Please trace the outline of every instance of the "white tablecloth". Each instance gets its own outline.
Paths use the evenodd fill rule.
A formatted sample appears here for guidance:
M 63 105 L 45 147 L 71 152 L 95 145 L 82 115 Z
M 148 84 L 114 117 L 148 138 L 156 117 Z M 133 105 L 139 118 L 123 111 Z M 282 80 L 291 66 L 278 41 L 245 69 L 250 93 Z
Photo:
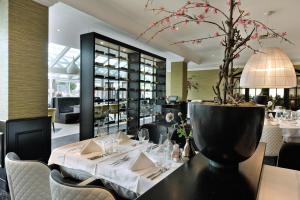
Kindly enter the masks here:
M 295 142 L 299 143 L 300 141 L 300 126 L 298 125 L 297 125 L 296 121 L 281 121 L 279 125 L 279 126 L 282 130 L 282 131 L 283 140 L 286 142 Z
M 81 149 L 88 140 L 72 144 L 71 144 L 55 149 L 51 154 L 48 164 L 56 164 L 65 167 L 73 169 L 81 170 L 87 172 L 97 178 L 102 179 L 119 185 L 129 190 L 138 194 L 142 194 L 148 190 L 182 165 L 182 163 L 178 163 L 171 161 L 168 162 L 170 169 L 161 175 L 157 178 L 153 180 L 148 179 L 142 175 L 152 169 L 148 169 L 134 172 L 129 169 L 131 165 L 142 151 L 146 148 L 145 144 L 139 144 L 134 146 L 138 141 L 130 140 L 127 144 L 119 145 L 119 153 L 116 153 L 103 158 L 101 158 L 94 160 L 90 160 L 87 158 L 94 157 L 93 153 L 86 155 L 81 155 L 80 152 Z M 116 166 L 112 166 L 111 163 L 119 159 L 125 155 L 126 153 L 131 159 L 127 162 Z M 102 139 L 98 138 L 93 139 L 100 145 L 105 141 L 108 137 Z M 148 155 L 154 160 L 157 159 L 152 155 Z

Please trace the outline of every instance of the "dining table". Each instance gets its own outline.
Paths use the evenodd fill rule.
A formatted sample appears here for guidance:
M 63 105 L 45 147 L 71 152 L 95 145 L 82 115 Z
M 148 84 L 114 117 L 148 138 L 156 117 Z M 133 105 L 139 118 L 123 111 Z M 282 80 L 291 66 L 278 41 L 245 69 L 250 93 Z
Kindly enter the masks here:
M 279 123 L 279 128 L 282 129 L 282 134 L 284 142 L 289 142 L 300 143 L 300 124 L 295 120 L 281 120 Z
M 55 164 L 60 166 L 64 169 L 76 174 L 83 173 L 87 176 L 102 180 L 105 185 L 108 185 L 116 191 L 121 196 L 126 198 L 133 199 L 141 195 L 168 176 L 181 166 L 183 165 L 183 161 L 174 161 L 167 156 L 163 145 L 158 145 L 151 143 L 129 139 L 125 142 L 119 144 L 115 140 L 114 136 L 110 135 L 94 138 L 70 144 L 54 149 L 52 152 L 48 162 L 49 165 Z M 91 141 L 92 141 L 101 146 L 104 151 L 101 153 L 97 152 L 93 152 L 86 154 L 81 153 L 82 149 Z M 136 164 L 140 158 L 142 154 L 147 157 L 154 165 L 142 168 L 139 170 L 133 170 L 132 166 Z M 125 157 L 129 159 L 125 161 L 115 165 Z M 162 173 L 156 173 L 160 171 Z

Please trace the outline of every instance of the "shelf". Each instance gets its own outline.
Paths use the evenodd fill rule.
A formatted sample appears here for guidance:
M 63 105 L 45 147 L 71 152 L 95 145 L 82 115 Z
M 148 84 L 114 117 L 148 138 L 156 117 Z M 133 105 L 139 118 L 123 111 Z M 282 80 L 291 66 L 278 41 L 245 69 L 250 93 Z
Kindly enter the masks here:
M 100 90 L 105 91 L 117 91 L 117 89 L 115 88 L 108 88 L 98 87 L 93 88 L 98 91 L 102 91 Z
M 111 102 L 116 103 L 117 101 L 117 99 L 104 99 L 100 98 L 99 100 L 97 99 L 98 100 L 94 99 L 94 102 L 98 103 L 102 103 L 106 102 L 111 103 Z
M 104 51 L 96 50 L 95 49 L 95 53 L 103 55 L 105 55 L 105 52 Z
M 164 64 L 160 65 L 157 61 L 165 61 L 160 57 L 146 52 L 106 37 L 95 33 L 89 33 L 81 36 L 81 51 L 86 53 L 82 55 L 81 69 L 84 70 L 81 79 L 83 91 L 81 89 L 81 106 L 88 107 L 80 113 L 87 118 L 82 121 L 83 126 L 81 126 L 82 132 L 87 133 L 84 137 L 88 139 L 94 136 L 95 131 L 94 126 L 95 117 L 94 112 L 90 113 L 90 111 L 95 109 L 96 104 L 113 105 L 118 104 L 118 111 L 110 112 L 110 116 L 116 115 L 116 118 L 111 119 L 109 123 L 104 124 L 103 128 L 109 132 L 115 131 L 115 128 L 123 129 L 128 132 L 132 130 L 131 134 L 141 126 L 140 115 L 143 117 L 145 122 L 153 122 L 157 120 L 152 107 L 150 112 L 140 113 L 144 106 L 148 107 L 147 104 L 155 105 L 164 103 L 155 99 L 166 95 L 164 92 L 155 93 L 158 91 L 164 91 L 162 87 L 158 87 L 159 83 L 164 86 L 165 75 L 162 71 Z M 90 62 L 95 63 L 92 70 L 86 67 Z M 94 99 L 94 103 L 90 103 L 90 99 Z M 90 87 L 95 91 L 90 93 Z M 158 78 L 159 74 L 162 78 Z M 145 117 L 153 117 L 148 119 Z
M 156 73 L 144 72 L 141 71 L 140 74 L 151 76 L 156 76 Z
M 150 84 L 156 83 L 151 81 L 140 80 L 141 83 L 152 83 Z
M 119 69 L 119 71 L 121 71 L 128 72 L 128 68 L 121 67 L 117 69 Z
M 115 80 L 117 81 L 120 80 L 118 77 L 112 76 L 98 75 L 95 75 L 94 78 L 100 79 Z

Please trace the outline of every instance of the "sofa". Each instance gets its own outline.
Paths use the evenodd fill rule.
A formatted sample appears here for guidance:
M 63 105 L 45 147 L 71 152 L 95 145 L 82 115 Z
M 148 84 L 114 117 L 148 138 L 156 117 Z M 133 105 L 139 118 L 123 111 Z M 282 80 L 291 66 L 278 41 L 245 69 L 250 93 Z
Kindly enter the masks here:
M 80 114 L 77 108 L 74 113 L 74 106 L 78 106 L 80 103 L 80 97 L 56 97 L 54 98 L 53 99 L 53 107 L 57 108 L 56 109 L 56 119 L 55 121 L 59 123 L 69 124 L 74 123 L 78 123 L 79 121 Z

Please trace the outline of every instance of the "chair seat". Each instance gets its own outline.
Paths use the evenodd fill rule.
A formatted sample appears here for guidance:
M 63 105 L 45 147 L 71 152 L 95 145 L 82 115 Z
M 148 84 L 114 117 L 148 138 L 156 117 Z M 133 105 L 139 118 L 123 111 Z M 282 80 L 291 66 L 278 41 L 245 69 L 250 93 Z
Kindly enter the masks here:
M 64 182 L 63 178 L 60 173 L 56 170 L 53 170 L 50 175 L 50 183 L 52 198 L 52 200 L 78 200 L 82 199 L 89 200 L 115 200 L 115 198 L 112 193 L 105 189 L 100 187 L 90 186 L 84 186 L 72 185 L 65 182 Z

